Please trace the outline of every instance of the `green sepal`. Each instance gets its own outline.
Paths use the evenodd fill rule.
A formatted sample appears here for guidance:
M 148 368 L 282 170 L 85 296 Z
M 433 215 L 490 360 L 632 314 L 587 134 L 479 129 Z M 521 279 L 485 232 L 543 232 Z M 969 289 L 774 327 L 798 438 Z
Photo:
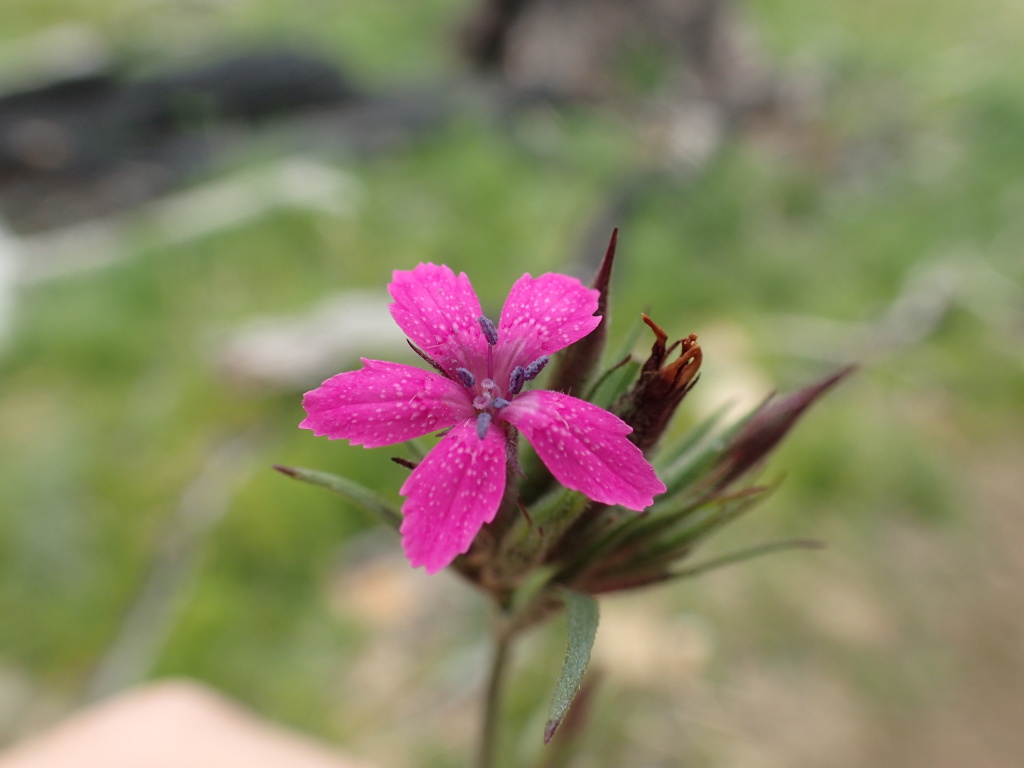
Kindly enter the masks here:
M 497 562 L 501 567 L 502 578 L 514 577 L 527 572 L 541 561 L 545 552 L 556 541 L 591 502 L 585 495 L 577 491 L 559 486 L 529 508 L 528 515 L 520 515 L 503 536 Z

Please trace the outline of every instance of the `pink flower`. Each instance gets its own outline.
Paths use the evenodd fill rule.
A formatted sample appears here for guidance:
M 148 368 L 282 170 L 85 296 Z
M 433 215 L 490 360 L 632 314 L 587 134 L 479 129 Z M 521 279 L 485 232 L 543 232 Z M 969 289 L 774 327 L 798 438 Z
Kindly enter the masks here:
M 440 430 L 449 430 L 402 485 L 404 523 L 401 528 L 404 549 L 410 562 L 434 574 L 468 549 L 481 527 L 495 518 L 505 492 L 508 440 L 513 428 L 524 435 L 559 483 L 600 502 L 642 511 L 665 488 L 639 450 L 626 437 L 632 429 L 614 415 L 585 401 L 554 391 L 523 391 L 524 384 L 537 376 L 552 354 L 589 334 L 598 324 L 598 292 L 567 276 L 551 273 L 534 278 L 527 273 L 513 285 L 496 326 L 484 316 L 468 278 L 444 266 L 421 264 L 411 271 L 395 271 L 390 286 L 392 316 L 409 338 L 436 364 L 437 373 L 408 365 L 364 359 L 362 370 L 337 374 L 303 397 L 307 418 L 299 425 L 318 434 L 372 448 L 394 444 Z

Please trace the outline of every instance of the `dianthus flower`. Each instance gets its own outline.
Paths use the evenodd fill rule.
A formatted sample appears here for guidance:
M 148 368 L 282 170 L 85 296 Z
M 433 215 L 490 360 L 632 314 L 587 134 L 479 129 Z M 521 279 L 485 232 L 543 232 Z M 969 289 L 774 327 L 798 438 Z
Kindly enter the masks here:
M 458 555 L 467 551 L 481 527 L 495 518 L 505 493 L 508 462 L 514 462 L 514 431 L 522 433 L 558 482 L 602 503 L 641 511 L 666 489 L 640 451 L 626 437 L 632 429 L 614 414 L 561 392 L 523 389 L 548 362 L 549 356 L 589 334 L 599 324 L 598 293 L 569 276 L 551 273 L 534 278 L 527 273 L 512 286 L 497 325 L 484 316 L 468 277 L 445 266 L 421 264 L 411 271 L 395 271 L 390 286 L 392 318 L 437 370 L 362 358 L 363 369 L 337 374 L 303 397 L 307 418 L 299 425 L 331 439 L 345 439 L 368 448 L 395 444 L 441 430 L 449 430 L 403 483 L 402 545 L 410 562 L 433 573 L 448 565 Z

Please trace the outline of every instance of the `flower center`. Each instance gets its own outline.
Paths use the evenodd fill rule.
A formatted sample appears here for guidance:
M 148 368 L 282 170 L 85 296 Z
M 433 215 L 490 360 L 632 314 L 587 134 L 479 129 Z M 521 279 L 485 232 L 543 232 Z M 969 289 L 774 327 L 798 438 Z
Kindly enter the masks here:
M 481 383 L 480 393 L 473 400 L 473 406 L 478 411 L 476 428 L 479 438 L 483 439 L 497 411 L 507 406 L 510 402 L 501 396 L 501 392 L 496 383 L 491 378 L 485 378 Z
M 494 349 L 498 340 L 497 329 L 493 322 L 484 315 L 477 319 L 488 345 L 487 375 L 481 379 L 477 389 L 477 374 L 466 368 L 456 368 L 455 374 L 460 383 L 475 394 L 472 403 L 477 413 L 476 431 L 480 439 L 484 439 L 488 429 L 500 410 L 508 405 L 522 390 L 525 383 L 537 377 L 549 360 L 548 356 L 544 355 L 525 366 L 517 365 L 512 369 L 505 394 L 494 380 Z

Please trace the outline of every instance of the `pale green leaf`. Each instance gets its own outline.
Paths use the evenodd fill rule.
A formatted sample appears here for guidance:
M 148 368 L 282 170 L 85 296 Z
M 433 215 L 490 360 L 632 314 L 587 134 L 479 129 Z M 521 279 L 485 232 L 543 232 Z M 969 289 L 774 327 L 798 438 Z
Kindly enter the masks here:
M 588 665 L 598 625 L 599 613 L 597 601 L 590 595 L 563 588 L 561 595 L 567 611 L 568 629 L 568 642 L 566 655 L 549 712 L 549 717 L 545 728 L 544 742 L 548 743 L 564 719 L 581 686 L 584 674 Z

